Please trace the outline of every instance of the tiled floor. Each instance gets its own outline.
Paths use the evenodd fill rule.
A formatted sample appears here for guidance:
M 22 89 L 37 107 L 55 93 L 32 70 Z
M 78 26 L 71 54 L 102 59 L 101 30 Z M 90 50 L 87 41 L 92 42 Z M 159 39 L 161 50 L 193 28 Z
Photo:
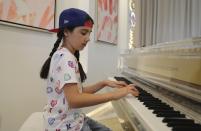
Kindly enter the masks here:
M 105 125 L 111 129 L 113 130 L 111 131 L 123 131 L 123 130 L 116 114 L 113 108 L 111 103 L 109 102 L 96 109 L 88 113 L 87 116 L 88 116 L 96 120 Z

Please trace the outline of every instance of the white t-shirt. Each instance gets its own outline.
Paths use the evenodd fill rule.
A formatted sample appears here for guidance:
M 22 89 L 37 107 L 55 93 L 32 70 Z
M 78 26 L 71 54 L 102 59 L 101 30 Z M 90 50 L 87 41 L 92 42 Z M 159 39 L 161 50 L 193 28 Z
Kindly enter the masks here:
M 84 114 L 78 109 L 70 109 L 67 101 L 64 94 L 63 87 L 66 83 L 77 83 L 79 88 L 79 91 L 82 92 L 82 88 L 80 76 L 77 59 L 75 57 L 69 50 L 65 48 L 60 48 L 62 49 L 57 50 L 52 57 L 50 67 L 49 73 L 47 81 L 47 88 L 46 90 L 48 98 L 48 102 L 45 108 L 44 114 L 45 126 L 45 131 L 79 131 L 82 127 L 84 120 Z

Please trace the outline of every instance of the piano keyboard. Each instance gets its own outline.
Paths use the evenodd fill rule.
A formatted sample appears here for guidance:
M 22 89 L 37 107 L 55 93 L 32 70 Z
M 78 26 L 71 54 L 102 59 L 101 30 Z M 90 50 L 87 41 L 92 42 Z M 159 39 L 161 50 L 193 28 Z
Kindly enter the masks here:
M 139 96 L 137 97 L 129 96 L 124 99 L 132 106 L 133 110 L 142 123 L 147 131 L 201 131 L 201 125 L 194 122 L 194 120 L 188 118 L 183 114 L 178 111 L 175 111 L 174 108 L 165 103 L 158 98 L 155 97 L 138 86 L 136 86 L 139 92 Z M 124 77 L 114 77 L 115 80 L 120 81 L 124 81 L 128 84 L 132 84 L 132 82 L 128 80 Z

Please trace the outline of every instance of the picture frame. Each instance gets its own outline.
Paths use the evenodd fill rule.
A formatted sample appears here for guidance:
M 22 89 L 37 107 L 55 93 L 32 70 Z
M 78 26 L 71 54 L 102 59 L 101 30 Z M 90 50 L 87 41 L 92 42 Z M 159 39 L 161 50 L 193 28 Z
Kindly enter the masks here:
M 118 0 L 97 0 L 96 3 L 96 18 L 97 22 L 96 31 L 96 40 L 99 41 L 106 43 L 108 43 L 112 44 L 117 45 L 118 35 Z
M 56 0 L 1 0 L 0 3 L 0 23 L 3 24 L 13 26 L 30 29 L 42 31 L 47 31 L 50 29 L 51 29 L 55 28 L 55 24 L 56 6 Z

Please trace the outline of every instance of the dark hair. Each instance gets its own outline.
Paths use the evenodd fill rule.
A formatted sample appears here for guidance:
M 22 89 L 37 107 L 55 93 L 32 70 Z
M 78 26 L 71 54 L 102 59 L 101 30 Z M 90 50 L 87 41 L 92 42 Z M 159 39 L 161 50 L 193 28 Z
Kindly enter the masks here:
M 43 79 L 47 79 L 49 72 L 50 65 L 51 59 L 53 55 L 58 48 L 62 39 L 64 35 L 64 29 L 61 29 L 57 34 L 57 41 L 56 41 L 52 50 L 51 53 L 50 53 L 48 58 L 43 65 L 40 72 L 40 77 Z M 81 79 L 81 82 L 84 82 L 85 81 L 87 77 L 84 71 L 80 62 L 79 63 L 79 58 L 80 56 L 79 51 L 75 51 L 74 56 L 77 58 L 79 70 Z M 66 29 L 70 31 L 71 32 L 73 31 L 75 27 L 67 27 Z
M 80 62 L 79 61 L 80 54 L 79 51 L 75 51 L 74 56 L 77 58 L 79 70 L 81 79 L 81 82 L 84 82 L 85 81 L 87 77 L 84 71 Z
M 63 30 L 62 30 L 58 32 L 57 35 L 57 41 L 56 41 L 52 50 L 51 53 L 50 53 L 48 58 L 43 65 L 40 72 L 40 77 L 43 79 L 47 79 L 49 71 L 51 59 L 54 53 L 57 49 L 59 46 L 62 39 L 64 35 Z

